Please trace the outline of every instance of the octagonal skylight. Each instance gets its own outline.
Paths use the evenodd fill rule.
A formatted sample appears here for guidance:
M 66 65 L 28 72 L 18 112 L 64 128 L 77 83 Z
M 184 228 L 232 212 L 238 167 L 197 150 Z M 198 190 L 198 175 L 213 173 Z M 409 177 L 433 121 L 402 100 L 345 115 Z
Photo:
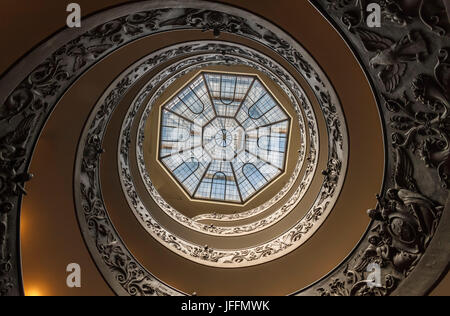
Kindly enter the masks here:
M 161 126 L 159 144 L 159 160 L 176 181 L 180 184 L 190 198 L 194 199 L 243 204 L 269 185 L 284 172 L 286 160 L 290 122 L 290 118 L 283 108 L 256 75 L 208 72 L 202 72 L 186 84 L 177 95 L 163 105 L 161 113 Z

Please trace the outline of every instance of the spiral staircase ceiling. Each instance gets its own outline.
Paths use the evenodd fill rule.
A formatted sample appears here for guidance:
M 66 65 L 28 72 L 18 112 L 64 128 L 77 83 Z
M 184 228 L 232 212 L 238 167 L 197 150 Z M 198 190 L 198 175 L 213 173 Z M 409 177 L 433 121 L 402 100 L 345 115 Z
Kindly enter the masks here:
M 448 55 L 450 48 L 448 17 L 443 2 L 434 0 L 416 6 L 404 0 L 382 6 L 383 20 L 390 28 L 373 29 L 365 26 L 364 1 L 321 0 L 301 3 L 267 1 L 261 6 L 249 3 L 243 8 L 217 2 L 189 0 L 185 1 L 142 1 L 106 9 L 84 19 L 81 30 L 62 30 L 29 53 L 1 77 L 0 200 L 2 218 L 0 288 L 2 295 L 21 295 L 40 285 L 41 291 L 66 293 L 65 283 L 50 276 L 59 267 L 75 260 L 82 265 L 87 284 L 76 294 L 161 295 L 419 295 L 428 294 L 447 270 L 449 226 L 446 205 L 449 181 L 449 106 Z M 364 282 L 373 263 L 381 267 L 382 283 L 373 289 Z M 295 12 L 301 16 L 291 20 L 283 16 Z M 100 2 L 92 11 L 105 8 Z

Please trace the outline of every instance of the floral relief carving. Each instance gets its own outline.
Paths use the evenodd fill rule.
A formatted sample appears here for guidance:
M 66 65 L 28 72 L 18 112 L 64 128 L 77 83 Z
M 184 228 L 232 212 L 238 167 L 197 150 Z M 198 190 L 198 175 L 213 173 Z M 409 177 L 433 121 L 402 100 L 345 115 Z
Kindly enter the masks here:
M 445 0 L 421 0 L 419 8 L 419 16 L 424 25 L 431 31 L 441 37 L 448 36 L 450 28 L 450 25 L 445 5 Z
M 205 32 L 211 30 L 217 38 L 221 32 L 226 32 L 234 34 L 240 33 L 244 35 L 261 38 L 261 34 L 253 29 L 249 24 L 247 20 L 243 18 L 226 14 L 221 12 L 215 11 L 196 9 L 187 9 L 185 13 L 179 17 L 167 20 L 160 23 L 160 26 L 176 26 L 185 27 L 187 26 L 201 29 Z
M 382 15 L 385 21 L 390 21 L 393 25 L 401 27 L 405 27 L 409 22 L 410 24 L 411 19 L 404 10 L 404 9 L 398 1 L 392 0 L 384 0 L 379 2 L 382 10 Z
M 449 98 L 446 54 L 440 52 L 434 75 L 424 64 L 423 58 L 430 59 L 434 52 L 427 46 L 432 42 L 442 41 L 441 47 L 448 47 L 448 19 L 444 14 L 443 0 L 423 0 L 416 10 L 422 24 L 409 28 L 417 18 L 401 7 L 394 8 L 393 1 L 385 1 L 383 12 L 385 19 L 397 24 L 404 33 L 400 38 L 397 34 L 375 33 L 364 28 L 354 36 L 355 29 L 364 21 L 359 0 L 318 0 L 313 2 L 323 7 L 355 45 L 361 58 L 364 47 L 371 52 L 369 58 L 362 57 L 367 71 L 374 80 L 382 83 L 381 87 L 375 84 L 375 93 L 390 107 L 397 106 L 398 110 L 390 111 L 394 125 L 388 127 L 388 132 L 393 132 L 394 154 L 388 158 L 397 162 L 396 177 L 408 179 L 408 183 L 398 182 L 379 199 L 378 206 L 368 214 L 374 219 L 374 236 L 364 241 L 357 260 L 351 259 L 339 275 L 333 274 L 316 293 L 328 295 L 387 295 L 397 288 L 425 253 L 441 214 L 442 206 L 432 198 L 420 192 L 420 181 L 414 185 L 414 175 L 409 171 L 397 171 L 403 169 L 438 174 L 443 186 L 448 188 L 448 102 Z M 15 239 L 20 195 L 24 193 L 24 183 L 32 177 L 25 171 L 39 131 L 58 100 L 80 74 L 102 58 L 122 45 L 143 36 L 162 30 L 187 27 L 213 31 L 217 36 L 222 32 L 232 32 L 254 39 L 262 39 L 271 45 L 278 43 L 274 48 L 300 69 L 309 70 L 306 77 L 317 81 L 313 85 L 323 88 L 324 84 L 304 57 L 287 47 L 285 42 L 245 19 L 223 13 L 213 14 L 197 9 L 179 9 L 174 12 L 164 9 L 138 13 L 100 25 L 54 52 L 40 64 L 3 100 L 0 109 L 0 123 L 3 128 L 0 133 L 0 189 L 2 193 L 0 203 L 0 243 L 1 249 L 0 272 L 0 295 L 18 294 L 19 282 L 18 268 L 13 258 L 18 258 L 18 245 Z M 118 245 L 119 241 L 107 225 L 107 215 L 98 208 L 99 202 L 89 182 L 95 175 L 96 162 L 102 150 L 94 136 L 90 141 L 82 167 L 88 176 L 82 179 L 83 210 L 88 220 L 87 224 L 99 255 L 116 276 L 123 290 L 131 295 L 164 294 L 180 294 L 149 276 L 143 268 Z M 369 289 L 364 281 L 367 275 L 360 271 L 371 261 L 382 263 L 383 287 Z M 419 165 L 407 163 L 410 154 L 420 156 L 429 170 Z M 399 89 L 411 83 L 405 80 L 407 70 L 414 79 L 406 95 Z M 375 51 L 367 48 L 360 35 L 370 43 L 375 41 Z M 411 101 L 419 108 L 419 116 L 410 112 Z M 178 48 L 188 53 L 189 46 Z M 28 126 L 27 131 L 21 130 L 20 126 Z M 299 236 L 294 235 L 287 238 L 294 240 Z M 109 102 L 115 101 L 113 95 Z M 401 111 L 401 116 L 394 118 Z
M 95 134 L 89 138 L 88 143 L 85 149 L 81 170 L 87 175 L 80 187 L 80 191 L 83 197 L 82 207 L 88 227 L 95 241 L 95 247 L 100 254 L 106 266 L 114 273 L 114 277 L 128 294 L 134 296 L 138 295 L 142 296 L 147 295 L 159 296 L 170 295 L 177 295 L 177 292 L 161 284 L 152 277 L 131 257 L 126 252 L 109 224 L 109 219 L 98 194 L 93 188 L 99 156 L 103 153 L 98 136 Z
M 396 288 L 400 281 L 407 277 L 417 264 L 423 255 L 430 241 L 434 234 L 443 210 L 442 206 L 427 198 L 419 192 L 413 178 L 413 167 L 406 153 L 400 146 L 395 149 L 396 164 L 394 174 L 395 186 L 388 190 L 383 198 L 377 195 L 378 203 L 375 209 L 368 210 L 368 214 L 374 222 L 368 234 L 366 248 L 361 250 L 346 266 L 339 277 L 334 277 L 327 285 L 316 290 L 320 295 L 327 296 L 382 296 L 389 295 Z M 381 268 L 381 283 L 374 287 L 370 282 L 370 271 L 369 267 L 374 264 Z
M 428 246 L 434 236 L 444 208 L 441 203 L 421 192 L 421 186 L 428 185 L 428 190 L 432 184 L 416 180 L 416 175 L 422 172 L 436 172 L 443 189 L 448 189 L 449 156 L 448 129 L 449 84 L 448 59 L 448 48 L 432 51 L 430 44 L 445 43 L 449 41 L 441 38 L 445 33 L 435 31 L 421 18 L 421 26 L 413 28 L 409 25 L 418 20 L 410 13 L 416 9 L 417 15 L 424 13 L 424 8 L 430 9 L 436 1 L 419 1 L 422 7 L 410 8 L 403 7 L 404 2 L 396 1 L 379 1 L 384 19 L 399 28 L 401 36 L 396 32 L 389 33 L 383 28 L 376 31 L 370 30 L 361 24 L 355 24 L 350 29 L 345 21 L 339 20 L 339 13 L 331 13 L 335 21 L 340 21 L 341 26 L 355 45 L 363 60 L 370 68 L 367 73 L 374 78 L 376 88 L 381 83 L 380 89 L 375 88 L 386 110 L 384 120 L 388 123 L 387 130 L 392 136 L 388 143 L 392 146 L 392 153 L 389 157 L 393 170 L 388 179 L 393 185 L 384 190 L 383 194 L 377 195 L 378 203 L 376 207 L 368 212 L 373 222 L 366 236 L 352 256 L 342 264 L 340 268 L 311 288 L 316 294 L 330 296 L 377 295 L 391 295 L 416 267 L 426 252 Z M 381 283 L 376 286 L 367 279 L 373 276 L 370 269 L 375 264 L 381 268 Z M 338 9 L 355 13 L 357 5 Z M 432 75 L 433 68 L 429 66 L 433 58 L 438 58 Z M 435 198 L 442 201 L 442 197 L 436 194 Z M 422 165 L 417 163 L 417 158 L 422 161 Z M 447 24 L 441 20 L 441 25 Z
M 420 74 L 411 82 L 410 93 L 413 97 L 414 101 L 409 98 L 406 90 L 401 100 L 386 98 L 385 103 L 388 110 L 393 114 L 390 119 L 392 128 L 396 131 L 392 136 L 394 144 L 409 149 L 419 157 L 424 163 L 427 168 L 437 169 L 443 188 L 449 188 L 449 165 L 450 145 L 449 141 L 450 129 L 450 119 L 448 115 L 450 108 L 450 95 L 449 91 L 450 83 L 450 68 L 448 62 L 448 49 L 442 49 L 439 54 L 437 63 L 434 69 L 434 76 Z
M 336 10 L 345 8 L 348 6 L 353 5 L 359 1 L 357 0 L 327 0 L 326 2 L 327 4 L 327 8 L 330 9 Z
M 8 239 L 10 226 L 9 221 L 11 215 L 16 204 L 16 198 L 23 194 L 26 194 L 25 183 L 31 180 L 33 175 L 26 172 L 19 171 L 19 169 L 26 159 L 27 152 L 25 146 L 25 144 L 31 132 L 31 128 L 36 118 L 36 114 L 31 114 L 21 120 L 18 128 L 7 133 L 0 140 L 0 295 L 7 295 L 14 286 L 13 280 L 10 275 L 12 268 L 12 261 L 13 251 L 8 244 Z

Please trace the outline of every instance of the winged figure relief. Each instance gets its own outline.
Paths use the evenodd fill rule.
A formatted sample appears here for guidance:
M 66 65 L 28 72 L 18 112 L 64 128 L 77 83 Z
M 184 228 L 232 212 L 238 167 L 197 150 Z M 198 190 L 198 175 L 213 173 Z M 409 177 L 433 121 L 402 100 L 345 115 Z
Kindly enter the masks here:
M 356 31 L 361 40 L 366 50 L 377 54 L 370 59 L 370 66 L 376 69 L 380 67 L 381 71 L 377 73 L 387 92 L 393 92 L 399 86 L 401 78 L 405 73 L 407 69 L 407 63 L 414 61 L 420 62 L 428 52 L 426 43 L 420 32 L 411 32 L 406 35 L 396 42 L 388 38 L 367 30 L 359 29 Z

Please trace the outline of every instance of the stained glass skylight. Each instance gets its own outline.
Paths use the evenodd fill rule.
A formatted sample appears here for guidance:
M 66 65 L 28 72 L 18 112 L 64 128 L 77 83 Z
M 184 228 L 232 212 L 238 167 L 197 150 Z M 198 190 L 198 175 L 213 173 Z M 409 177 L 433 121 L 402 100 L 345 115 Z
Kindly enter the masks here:
M 290 117 L 257 76 L 226 73 L 202 72 L 187 84 L 176 96 L 163 105 L 161 113 L 161 126 L 159 144 L 159 160 L 192 199 L 206 200 L 242 204 L 269 185 L 284 172 L 285 167 L 290 126 Z

